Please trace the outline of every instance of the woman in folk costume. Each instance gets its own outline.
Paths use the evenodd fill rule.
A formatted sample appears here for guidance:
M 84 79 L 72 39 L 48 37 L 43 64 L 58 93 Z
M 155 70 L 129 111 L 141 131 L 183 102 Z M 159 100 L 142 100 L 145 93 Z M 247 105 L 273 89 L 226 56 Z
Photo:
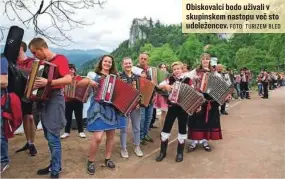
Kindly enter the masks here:
M 177 151 L 176 162 L 180 162 L 183 161 L 183 154 L 185 142 L 186 138 L 187 140 L 187 135 L 186 128 L 187 130 L 188 113 L 185 112 L 181 107 L 176 104 L 173 104 L 169 101 L 168 100 L 169 105 L 164 124 L 161 134 L 161 148 L 160 153 L 156 160 L 158 162 L 162 161 L 166 156 L 166 154 L 168 143 L 168 139 L 169 139 L 172 127 L 176 118 L 178 119 L 178 140 Z M 171 91 L 172 87 L 173 84 L 177 81 L 188 84 L 188 85 L 192 85 L 192 82 L 190 78 L 184 78 L 182 74 L 182 70 L 183 64 L 180 62 L 174 62 L 172 65 L 172 69 L 173 73 L 168 79 L 160 83 L 158 87 L 160 89 L 165 89 L 163 90 Z
M 188 151 L 194 151 L 199 143 L 201 144 L 206 151 L 210 152 L 211 148 L 207 140 L 218 140 L 222 139 L 222 135 L 220 123 L 219 103 L 215 102 L 208 94 L 204 93 L 203 94 L 206 101 L 202 106 L 201 112 L 195 113 L 189 117 L 188 128 L 188 140 L 192 140 L 188 147 Z M 209 54 L 205 53 L 201 55 L 201 62 L 200 67 L 189 72 L 186 76 L 190 77 L 193 81 L 196 88 L 198 89 L 204 73 L 207 72 L 217 73 L 212 71 L 210 64 L 211 58 Z

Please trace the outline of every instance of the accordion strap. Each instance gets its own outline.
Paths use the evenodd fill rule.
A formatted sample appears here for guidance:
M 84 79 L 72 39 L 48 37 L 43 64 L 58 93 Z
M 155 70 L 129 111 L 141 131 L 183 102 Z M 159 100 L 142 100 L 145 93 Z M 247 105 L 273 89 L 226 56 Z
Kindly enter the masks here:
M 48 79 L 47 86 L 48 89 L 51 85 L 53 78 L 53 76 L 55 68 L 51 68 L 49 71 L 48 76 L 48 78 L 47 81 Z
M 208 123 L 209 112 L 211 109 L 211 103 L 215 101 L 213 100 L 207 100 L 206 103 L 206 115 L 205 122 Z
M 208 123 L 208 118 L 209 112 L 211 108 L 211 101 L 207 101 L 206 112 L 206 117 L 205 122 Z

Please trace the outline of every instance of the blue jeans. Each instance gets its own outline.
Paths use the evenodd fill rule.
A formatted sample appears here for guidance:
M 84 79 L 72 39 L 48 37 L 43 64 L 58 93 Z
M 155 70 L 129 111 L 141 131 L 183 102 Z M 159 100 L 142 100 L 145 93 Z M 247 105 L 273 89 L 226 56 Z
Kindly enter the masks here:
M 133 134 L 134 144 L 137 146 L 141 145 L 140 144 L 140 113 L 140 109 L 134 109 L 136 110 L 132 111 L 130 115 L 127 119 L 127 125 L 131 119 Z M 120 136 L 121 148 L 126 149 L 127 147 L 127 132 L 128 124 L 126 127 L 121 129 L 120 132 Z
M 4 133 L 2 129 L 1 134 L 1 165 L 9 163 L 8 150 L 8 142 L 7 138 L 2 134 Z
M 240 84 L 238 82 L 236 85 L 235 83 L 235 88 L 237 92 L 237 96 L 240 97 L 241 97 Z
M 140 110 L 141 114 L 140 131 L 140 139 L 142 139 L 146 136 L 148 135 L 150 125 L 151 119 L 152 121 L 153 109 L 154 105 L 152 104 L 150 105 L 149 106 L 145 108 L 146 107 L 141 107 Z
M 263 87 L 262 83 L 258 83 L 258 94 L 261 96 L 262 95 Z
M 53 175 L 58 175 L 61 169 L 61 143 L 60 136 L 58 136 L 48 131 L 47 130 L 43 124 L 44 135 L 48 142 L 49 150 L 50 148 L 51 158 L 51 165 L 50 163 L 51 170 L 51 174 Z

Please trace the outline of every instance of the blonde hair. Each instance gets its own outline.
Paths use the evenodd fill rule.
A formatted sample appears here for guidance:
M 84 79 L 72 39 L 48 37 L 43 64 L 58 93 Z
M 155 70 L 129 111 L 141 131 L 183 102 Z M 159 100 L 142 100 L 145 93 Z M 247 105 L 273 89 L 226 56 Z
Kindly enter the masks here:
M 180 65 L 182 68 L 183 64 L 183 63 L 179 61 L 176 61 L 172 63 L 171 66 L 173 69 L 173 66 L 178 65 Z
M 28 46 L 30 50 L 31 46 L 32 46 L 36 49 L 43 48 L 48 48 L 48 46 L 46 42 L 43 38 L 35 38 L 31 40 Z

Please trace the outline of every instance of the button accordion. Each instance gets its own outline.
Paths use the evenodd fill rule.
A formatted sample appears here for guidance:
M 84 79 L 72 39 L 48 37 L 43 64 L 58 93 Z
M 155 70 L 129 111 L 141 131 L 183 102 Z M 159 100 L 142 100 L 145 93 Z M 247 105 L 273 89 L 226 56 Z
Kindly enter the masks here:
M 193 88 L 187 84 L 180 82 L 176 81 L 173 85 L 173 88 L 168 98 L 168 99 L 172 104 L 176 104 L 179 106 L 186 112 L 190 115 L 192 115 L 205 101 L 204 96 Z
M 65 85 L 64 90 L 64 95 L 68 98 L 72 99 L 75 98 L 75 92 L 77 80 L 76 82 L 75 78 L 73 78 L 71 83 L 67 85 Z
M 155 67 L 149 67 L 147 71 L 151 79 L 155 85 L 157 85 L 166 79 L 168 74 L 166 72 L 159 69 Z
M 146 107 L 150 104 L 152 97 L 153 94 L 155 89 L 155 84 L 153 83 L 149 80 L 145 78 L 139 78 L 138 81 L 137 85 L 138 85 L 137 89 L 138 89 L 141 95 L 140 104 L 141 106 Z
M 100 79 L 98 90 L 97 90 L 95 95 L 95 100 L 102 103 L 107 103 L 112 105 L 117 109 L 123 114 L 126 116 L 134 110 L 137 105 L 138 105 L 140 97 L 140 93 L 137 89 L 133 88 L 133 86 L 125 82 L 120 79 L 117 79 L 116 75 L 108 75 L 104 78 Z
M 86 103 L 90 94 L 90 93 L 92 89 L 91 85 L 91 81 L 85 86 L 77 86 L 77 82 L 74 77 L 71 83 L 71 84 L 65 86 L 64 91 L 65 96 L 68 98 L 72 99 L 76 99 L 82 102 L 82 103 Z
M 46 61 L 34 60 L 32 64 L 31 71 L 30 71 L 26 87 L 25 92 L 25 97 L 30 101 L 41 101 L 48 100 L 50 92 L 51 92 L 51 84 L 52 80 L 56 79 L 58 75 L 57 71 L 57 67 L 56 65 Z M 34 84 L 36 80 L 36 77 L 42 77 L 47 79 L 48 81 L 47 85 L 44 87 L 36 89 L 33 89 Z
M 233 93 L 234 89 L 233 85 L 228 83 L 223 79 L 217 75 L 216 75 L 213 73 L 206 72 L 208 73 L 204 73 L 202 77 L 199 89 L 202 93 L 206 93 L 210 96 L 221 105 L 223 105 L 226 101 L 227 97 L 232 93 Z

